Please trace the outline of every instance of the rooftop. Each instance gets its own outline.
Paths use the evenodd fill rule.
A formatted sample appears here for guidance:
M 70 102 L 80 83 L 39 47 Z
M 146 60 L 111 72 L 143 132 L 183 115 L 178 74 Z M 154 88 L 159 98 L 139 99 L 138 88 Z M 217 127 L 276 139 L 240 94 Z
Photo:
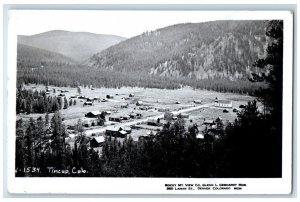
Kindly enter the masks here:
M 227 104 L 231 104 L 233 102 L 226 100 L 218 100 L 218 103 Z
M 213 124 L 214 122 L 214 120 L 206 120 L 205 119 L 204 124 Z
M 101 143 L 105 141 L 105 138 L 103 136 L 100 136 L 92 138 L 94 139 L 99 143 Z
M 100 115 L 102 113 L 99 111 L 92 111 L 87 113 L 91 113 L 96 116 L 96 115 Z

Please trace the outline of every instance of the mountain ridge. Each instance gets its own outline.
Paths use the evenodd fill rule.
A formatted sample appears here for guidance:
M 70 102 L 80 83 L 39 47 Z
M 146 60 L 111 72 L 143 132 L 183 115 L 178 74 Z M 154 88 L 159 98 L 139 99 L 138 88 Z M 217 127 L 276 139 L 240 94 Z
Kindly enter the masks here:
M 21 63 L 28 64 L 28 66 L 34 65 L 35 66 L 41 65 L 45 63 L 61 63 L 72 64 L 76 64 L 76 62 L 70 58 L 58 53 L 49 51 L 44 49 L 38 48 L 35 47 L 22 44 L 17 44 L 17 59 L 18 63 Z

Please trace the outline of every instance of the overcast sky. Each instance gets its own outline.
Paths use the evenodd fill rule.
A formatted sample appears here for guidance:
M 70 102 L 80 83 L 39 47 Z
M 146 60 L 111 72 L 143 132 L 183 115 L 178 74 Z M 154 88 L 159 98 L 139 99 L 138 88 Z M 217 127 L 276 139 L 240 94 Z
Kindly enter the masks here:
M 11 11 L 9 20 L 13 22 L 12 24 L 18 35 L 31 35 L 48 31 L 53 30 L 80 31 L 102 34 L 109 34 L 121 36 L 128 38 L 138 35 L 146 31 L 149 31 L 175 24 L 192 22 L 193 23 L 218 20 L 227 20 L 258 19 L 263 20 L 275 18 L 278 16 L 279 12 L 272 12 L 262 11 L 253 13 L 253 11 L 170 11 L 123 11 L 85 10 L 14 10 L 16 11 Z

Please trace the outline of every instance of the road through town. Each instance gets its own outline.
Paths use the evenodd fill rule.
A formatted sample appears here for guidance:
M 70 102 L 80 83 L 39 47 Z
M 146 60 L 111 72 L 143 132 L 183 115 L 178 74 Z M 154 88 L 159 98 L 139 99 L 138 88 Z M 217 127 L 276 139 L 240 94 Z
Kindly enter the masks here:
M 163 118 L 164 114 L 165 113 L 161 113 L 161 114 L 154 116 L 149 117 L 142 119 L 133 120 L 128 122 L 120 123 L 113 125 L 115 127 L 123 127 L 135 125 L 139 123 L 146 122 L 150 119 L 154 119 Z M 201 105 L 184 109 L 177 111 L 173 111 L 170 113 L 174 113 L 172 114 L 177 115 L 181 113 L 186 113 L 192 111 L 199 110 L 199 109 L 213 106 L 213 103 L 209 103 L 207 104 Z M 106 126 L 104 127 L 87 130 L 85 132 L 86 136 L 90 136 L 93 134 L 105 133 L 106 129 L 111 127 L 113 126 Z

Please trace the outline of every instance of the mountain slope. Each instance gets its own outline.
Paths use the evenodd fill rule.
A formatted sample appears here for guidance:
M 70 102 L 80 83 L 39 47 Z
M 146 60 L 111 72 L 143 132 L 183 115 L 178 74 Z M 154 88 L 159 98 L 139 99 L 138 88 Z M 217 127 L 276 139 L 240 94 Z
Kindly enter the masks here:
M 30 66 L 35 66 L 40 65 L 46 63 L 59 63 L 74 64 L 75 62 L 71 59 L 61 54 L 49 51 L 34 47 L 21 44 L 18 44 L 17 49 L 17 59 L 18 63 L 27 64 Z
M 111 46 L 116 44 L 125 39 L 125 38 L 117 36 L 111 35 L 106 35 L 96 34 L 84 32 L 72 32 L 66 31 L 56 30 L 30 36 L 21 36 L 23 35 L 18 36 L 18 43 L 35 47 L 62 54 L 78 62 L 82 62 L 88 59 L 92 55 L 97 52 L 99 52 Z
M 212 21 L 214 22 L 178 24 L 150 32 L 146 32 L 140 35 L 122 42 L 94 55 L 88 60 L 88 65 L 97 68 L 125 72 L 130 72 L 133 74 L 138 74 L 177 78 L 207 79 L 214 78 L 224 78 L 232 80 L 241 79 L 246 79 L 251 71 L 253 70 L 251 66 L 256 59 L 263 56 L 264 50 L 266 45 L 265 28 L 267 23 L 263 21 Z

